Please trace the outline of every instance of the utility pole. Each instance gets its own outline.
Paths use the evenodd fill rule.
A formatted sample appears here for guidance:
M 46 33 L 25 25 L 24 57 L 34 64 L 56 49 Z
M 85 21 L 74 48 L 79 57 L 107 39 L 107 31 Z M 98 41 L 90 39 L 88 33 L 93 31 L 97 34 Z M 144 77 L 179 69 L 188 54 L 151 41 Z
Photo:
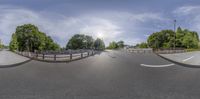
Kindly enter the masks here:
M 174 20 L 174 51 L 176 47 L 176 20 Z

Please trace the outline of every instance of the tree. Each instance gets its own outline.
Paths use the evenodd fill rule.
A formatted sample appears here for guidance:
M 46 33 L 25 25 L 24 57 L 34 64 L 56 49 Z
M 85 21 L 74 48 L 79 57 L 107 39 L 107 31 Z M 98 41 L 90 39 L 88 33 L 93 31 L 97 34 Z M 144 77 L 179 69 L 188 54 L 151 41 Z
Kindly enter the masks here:
M 178 27 L 176 33 L 176 47 L 183 47 L 183 43 L 182 43 L 185 33 L 181 28 L 182 27 Z
M 187 48 L 198 48 L 199 41 L 198 40 L 196 37 L 196 33 L 192 32 L 187 32 L 189 33 L 186 33 L 183 39 L 183 46 Z M 196 39 L 195 40 L 195 38 L 196 38 Z
M 141 43 L 136 45 L 136 47 L 141 48 L 148 48 L 148 44 L 144 42 Z
M 44 40 L 44 44 L 41 44 L 41 48 L 44 48 L 44 50 L 51 50 L 56 51 L 60 49 L 60 46 L 56 43 L 54 43 L 53 39 L 49 36 L 45 36 Z M 44 46 L 46 47 L 43 47 Z
M 117 44 L 119 48 L 123 48 L 124 46 L 124 41 L 118 41 Z
M 148 45 L 152 48 L 170 48 L 174 47 L 174 42 L 175 44 L 176 43 L 175 47 L 182 48 L 198 48 L 199 41 L 199 37 L 197 32 L 186 30 L 188 29 L 184 29 L 184 30 L 179 27 L 178 28 L 176 32 L 176 42 L 175 42 L 174 35 L 174 31 L 170 30 L 163 30 L 159 32 L 154 33 L 151 35 L 149 37 L 147 41 L 148 41 Z
M 150 35 L 147 41 L 149 46 L 152 48 L 168 48 L 173 47 L 174 43 L 174 31 L 170 30 L 161 30 L 163 31 L 152 33 L 154 34 Z
M 0 50 L 3 46 L 1 39 L 0 40 Z
M 92 49 L 94 45 L 94 38 L 93 40 L 92 36 L 85 35 L 85 43 L 84 41 L 85 45 L 84 43 L 85 47 L 85 48 L 90 49 Z
M 105 45 L 102 39 L 97 38 L 94 43 L 94 48 L 97 50 L 104 50 L 105 49 Z
M 117 49 L 118 48 L 118 44 L 114 41 L 110 42 L 112 43 L 109 43 L 108 49 Z
M 48 37 L 45 33 L 39 31 L 38 27 L 34 26 L 36 25 L 28 24 L 23 24 L 25 25 L 17 26 L 16 31 L 12 37 L 10 44 L 10 48 L 12 51 L 13 47 L 15 51 L 16 49 L 16 48 L 20 51 L 28 51 L 33 52 L 37 50 L 39 51 L 50 50 L 55 50 L 59 49 L 58 43 L 57 45 L 55 42 L 50 38 L 52 37 Z M 17 44 L 14 43 L 18 42 L 17 43 Z
M 66 48 L 71 49 L 92 49 L 93 47 L 94 39 L 90 36 L 82 34 L 75 34 L 68 42 L 66 46 Z
M 17 37 L 15 33 L 13 33 L 12 36 L 11 41 L 9 45 L 9 49 L 12 51 L 18 50 L 18 44 Z

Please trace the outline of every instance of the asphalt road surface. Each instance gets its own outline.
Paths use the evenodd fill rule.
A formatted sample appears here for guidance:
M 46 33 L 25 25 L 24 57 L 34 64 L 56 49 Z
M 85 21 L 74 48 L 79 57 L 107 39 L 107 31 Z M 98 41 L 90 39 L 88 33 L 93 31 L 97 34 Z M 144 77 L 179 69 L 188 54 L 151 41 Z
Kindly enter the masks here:
M 48 63 L 35 61 L 31 61 L 27 63 L 14 67 L 4 68 L 0 68 L 0 99 L 200 99 L 200 69 L 196 68 L 189 68 L 181 66 L 175 65 L 163 59 L 152 53 L 147 54 L 140 54 L 117 51 L 108 51 L 83 59 L 67 63 Z

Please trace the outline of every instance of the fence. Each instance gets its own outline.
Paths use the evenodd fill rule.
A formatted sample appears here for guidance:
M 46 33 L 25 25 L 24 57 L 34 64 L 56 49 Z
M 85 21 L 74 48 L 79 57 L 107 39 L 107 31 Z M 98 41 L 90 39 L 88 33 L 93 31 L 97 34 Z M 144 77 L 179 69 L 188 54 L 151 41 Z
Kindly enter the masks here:
M 143 49 L 139 48 L 128 48 L 127 50 L 128 52 L 139 53 L 152 53 L 154 51 L 150 48 Z
M 154 52 L 158 54 L 169 54 L 178 53 L 182 53 L 187 52 L 185 49 L 181 48 L 171 49 L 173 48 L 169 49 L 171 48 L 167 49 L 154 49 Z
M 96 52 L 93 50 L 89 50 L 85 51 L 70 51 L 54 52 L 43 52 L 39 53 L 27 52 L 19 52 L 17 51 L 16 53 L 29 58 L 42 61 L 53 62 L 63 62 L 75 60 L 84 58 L 95 54 Z
M 145 48 L 147 49 L 135 48 L 128 48 L 127 50 L 128 52 L 139 53 L 152 53 L 153 52 L 159 54 L 169 54 L 178 53 L 182 53 L 187 52 L 185 49 L 181 48 L 171 49 L 173 48 L 169 49 L 171 48 L 167 49 L 162 49 L 164 48 L 159 49 Z

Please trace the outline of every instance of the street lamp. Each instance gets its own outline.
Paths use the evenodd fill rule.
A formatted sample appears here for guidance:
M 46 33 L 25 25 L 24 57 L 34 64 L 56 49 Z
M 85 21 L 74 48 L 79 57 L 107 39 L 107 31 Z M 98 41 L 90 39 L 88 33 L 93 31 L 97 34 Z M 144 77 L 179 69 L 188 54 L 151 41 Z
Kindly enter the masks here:
M 175 51 L 176 43 L 176 20 L 174 20 L 174 49 Z

